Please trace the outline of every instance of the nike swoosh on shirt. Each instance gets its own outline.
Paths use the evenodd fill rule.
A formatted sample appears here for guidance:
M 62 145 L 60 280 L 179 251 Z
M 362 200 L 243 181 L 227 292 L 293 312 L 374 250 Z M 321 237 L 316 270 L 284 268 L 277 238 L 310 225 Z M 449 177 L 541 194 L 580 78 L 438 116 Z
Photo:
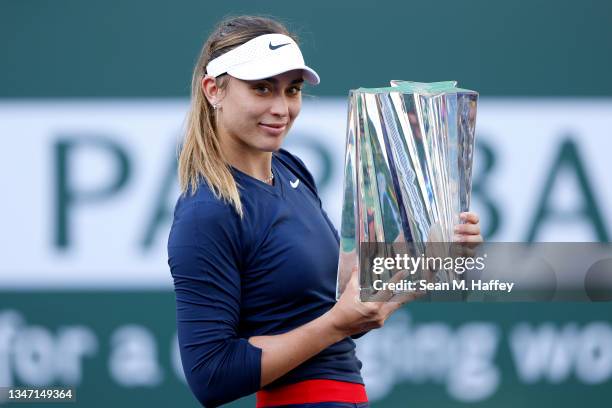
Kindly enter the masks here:
M 297 179 L 294 181 L 290 181 L 290 183 L 291 187 L 295 189 L 296 188 L 298 187 L 300 181 L 301 180 Z
M 290 44 L 291 43 L 287 43 L 276 45 L 272 45 L 271 41 L 269 44 L 269 49 L 271 50 L 275 50 L 282 47 Z

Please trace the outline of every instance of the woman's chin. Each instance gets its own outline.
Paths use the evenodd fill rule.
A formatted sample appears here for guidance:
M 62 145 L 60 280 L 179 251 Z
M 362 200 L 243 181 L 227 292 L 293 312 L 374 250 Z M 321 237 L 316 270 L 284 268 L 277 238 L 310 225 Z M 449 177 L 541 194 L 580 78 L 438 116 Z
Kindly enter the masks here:
M 283 136 L 271 138 L 269 137 L 265 138 L 258 143 L 257 148 L 259 150 L 268 152 L 272 152 L 276 151 L 281 148 L 284 140 L 284 134 Z
M 282 147 L 282 143 L 258 143 L 257 145 L 253 145 L 251 146 L 254 150 L 262 152 L 274 152 L 278 150 Z

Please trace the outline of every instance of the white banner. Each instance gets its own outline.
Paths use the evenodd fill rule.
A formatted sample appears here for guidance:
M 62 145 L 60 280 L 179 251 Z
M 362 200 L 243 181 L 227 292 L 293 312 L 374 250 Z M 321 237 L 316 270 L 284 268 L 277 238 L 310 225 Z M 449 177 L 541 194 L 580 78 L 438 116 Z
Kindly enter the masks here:
M 174 204 L 178 195 L 175 164 L 182 126 L 188 105 L 186 100 L 158 100 L 102 101 L 0 101 L 0 221 L 0 287 L 4 289 L 56 288 L 171 288 L 171 280 L 167 265 L 166 243 Z M 612 158 L 612 100 L 564 99 L 481 99 L 478 110 L 473 203 L 473 210 L 481 215 L 483 231 L 493 241 L 610 241 L 612 213 Z M 345 98 L 317 98 L 306 102 L 284 146 L 305 161 L 318 181 L 323 204 L 338 227 L 341 207 L 346 108 Z

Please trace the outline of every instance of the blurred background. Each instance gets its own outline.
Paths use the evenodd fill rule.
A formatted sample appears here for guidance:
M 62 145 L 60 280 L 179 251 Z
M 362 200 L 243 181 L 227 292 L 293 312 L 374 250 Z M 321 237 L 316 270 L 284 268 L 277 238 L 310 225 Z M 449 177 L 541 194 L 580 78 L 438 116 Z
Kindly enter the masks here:
M 497 2 L 478 0 L 402 2 L 316 1 L 301 3 L 282 1 L 68 1 L 0 0 L 0 382 L 0 386 L 74 386 L 79 407 L 199 406 L 184 382 L 176 342 L 174 296 L 167 261 L 166 243 L 178 190 L 176 175 L 177 148 L 188 104 L 192 69 L 204 41 L 216 22 L 226 15 L 261 14 L 278 17 L 299 35 L 307 63 L 321 74 L 321 85 L 307 90 L 302 112 L 286 142 L 286 148 L 301 157 L 315 175 L 325 208 L 338 227 L 348 89 L 387 85 L 390 79 L 421 81 L 458 80 L 460 86 L 480 92 L 472 208 L 481 216 L 484 235 L 489 241 L 609 241 L 612 233 L 612 78 L 612 3 L 605 1 L 527 1 Z M 373 408 L 433 405 L 437 407 L 610 406 L 612 399 L 612 304 L 523 304 L 408 304 L 380 328 L 357 341 L 365 381 Z M 255 397 L 247 397 L 229 406 L 253 407 Z

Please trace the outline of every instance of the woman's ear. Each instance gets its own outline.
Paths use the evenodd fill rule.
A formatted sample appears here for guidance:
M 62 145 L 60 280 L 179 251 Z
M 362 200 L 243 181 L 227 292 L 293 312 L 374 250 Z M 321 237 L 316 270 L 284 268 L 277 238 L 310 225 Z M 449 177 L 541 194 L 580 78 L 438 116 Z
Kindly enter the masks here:
M 221 89 L 217 86 L 215 78 L 205 74 L 201 82 L 201 87 L 204 94 L 207 99 L 212 106 L 215 107 L 217 106 L 220 99 L 221 93 Z

